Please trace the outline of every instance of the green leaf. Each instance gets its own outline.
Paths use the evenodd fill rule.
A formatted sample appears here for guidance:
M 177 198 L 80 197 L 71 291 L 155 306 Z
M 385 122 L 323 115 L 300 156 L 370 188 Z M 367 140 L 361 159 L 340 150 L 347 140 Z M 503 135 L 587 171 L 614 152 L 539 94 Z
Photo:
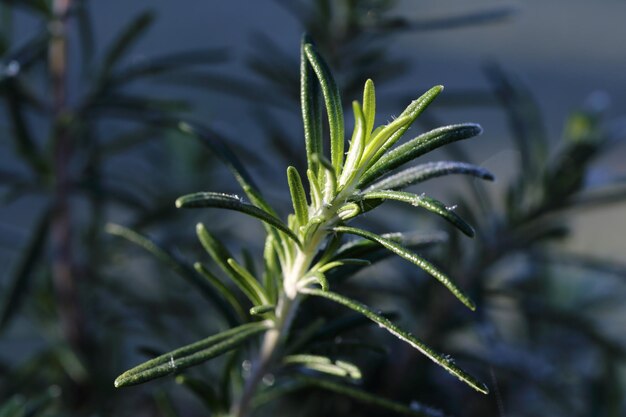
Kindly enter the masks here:
M 5 84 L 5 95 L 7 103 L 7 108 L 13 132 L 12 136 L 14 140 L 16 153 L 22 157 L 30 166 L 34 173 L 41 175 L 49 171 L 48 163 L 43 158 L 30 129 L 30 124 L 26 116 L 24 109 L 24 99 L 20 92 L 17 84 L 18 80 L 14 78 L 10 78 Z
M 346 265 L 353 265 L 366 266 L 371 264 L 371 262 L 367 260 L 359 259 L 338 259 L 340 260 L 333 261 L 325 264 L 318 269 L 319 272 L 323 273 L 334 268 Z
M 442 91 L 444 87 L 439 85 L 432 88 L 410 104 L 407 107 L 392 124 L 395 122 L 399 125 L 398 129 L 382 143 L 373 149 L 374 153 L 367 166 L 366 171 L 374 164 L 403 136 L 406 131 L 423 111 L 427 108 Z M 408 121 L 401 123 L 401 124 L 397 121 L 408 117 Z M 369 142 L 373 142 L 373 137 Z
M 337 211 L 337 215 L 341 220 L 345 221 L 349 219 L 353 218 L 362 213 L 361 206 L 355 203 L 347 203 L 340 207 Z
M 363 112 L 360 107 L 358 101 L 353 101 L 353 109 L 355 121 L 355 126 L 348 153 L 345 164 L 341 173 L 338 186 L 342 187 L 349 183 L 358 173 L 358 166 L 365 147 L 366 136 L 367 134 Z
M 362 188 L 388 172 L 407 162 L 412 160 L 432 150 L 449 143 L 473 137 L 482 133 L 482 129 L 479 125 L 467 123 L 468 124 L 452 125 L 435 129 L 423 134 L 404 144 L 390 151 L 384 155 L 363 174 L 358 185 Z
M 96 50 L 95 44 L 96 45 L 94 33 L 94 26 L 89 8 L 90 8 L 89 2 L 85 1 L 80 1 L 73 4 L 74 9 L 75 8 L 77 27 L 79 34 L 78 39 L 80 43 L 81 67 L 82 74 L 84 77 L 91 67 L 94 54 Z
M 102 66 L 101 73 L 105 77 L 121 58 L 144 33 L 154 21 L 154 13 L 150 12 L 144 12 L 131 21 L 122 31 L 107 50 Z
M 496 96 L 506 112 L 511 133 L 515 142 L 515 149 L 520 152 L 522 168 L 526 178 L 538 179 L 541 174 L 549 156 L 549 141 L 546 127 L 542 117 L 541 109 L 529 90 L 522 82 L 506 72 L 497 65 L 489 65 L 485 72 L 489 81 L 492 85 Z
M 366 143 L 374 127 L 375 122 L 376 106 L 375 86 L 372 80 L 368 79 L 365 84 L 363 95 L 363 114 L 365 122 L 365 127 Z
M 209 283 L 214 286 L 217 290 L 232 307 L 242 321 L 245 320 L 246 316 L 243 308 L 230 288 L 225 285 L 213 274 L 203 265 L 199 261 L 194 264 L 194 269 L 201 275 L 206 278 Z
M 355 365 L 349 362 L 338 360 L 334 361 L 327 357 L 323 356 L 307 354 L 288 355 L 283 360 L 284 365 L 299 365 L 309 369 L 328 374 L 345 378 L 349 378 L 355 380 L 360 380 L 362 376 L 360 369 Z
M 419 249 L 429 247 L 433 245 L 442 243 L 446 241 L 448 236 L 444 232 L 430 233 L 416 232 L 411 234 L 396 232 L 398 233 L 387 233 L 379 236 L 408 248 Z M 343 258 L 351 258 L 362 259 L 372 253 L 381 250 L 380 244 L 367 239 L 359 239 L 347 242 L 337 249 L 332 260 L 339 261 Z
M 361 163 L 363 167 L 368 167 L 375 163 L 375 161 L 379 158 L 378 154 L 382 155 L 381 149 L 384 148 L 384 144 L 389 141 L 392 136 L 401 131 L 413 121 L 410 116 L 404 116 L 396 119 L 381 128 L 375 131 L 364 150 Z
M 307 43 L 304 47 L 305 53 L 320 83 L 325 102 L 330 131 L 330 139 L 331 161 L 336 173 L 340 172 L 343 164 L 344 150 L 344 127 L 343 112 L 340 95 L 339 91 L 328 67 L 313 45 Z
M 300 69 L 300 96 L 306 148 L 307 160 L 307 165 L 314 173 L 318 173 L 317 164 L 311 157 L 315 154 L 323 154 L 322 133 L 322 111 L 318 84 L 314 81 L 314 74 L 306 56 L 305 49 L 306 44 L 310 43 L 307 35 L 303 35 L 301 46 Z
M 250 200 L 256 205 L 263 208 L 267 211 L 272 211 L 267 209 L 268 204 L 262 201 L 260 190 L 253 180 L 251 175 L 247 171 L 245 167 L 234 152 L 227 145 L 227 140 L 216 133 L 199 124 L 188 121 L 182 121 L 175 124 L 176 131 L 199 140 L 202 144 L 208 147 L 227 167 L 231 172 Z
M 291 195 L 292 202 L 294 210 L 299 226 L 305 226 L 308 222 L 308 205 L 303 184 L 300 176 L 296 168 L 290 165 L 287 170 L 288 183 Z
M 227 167 L 231 172 L 252 203 L 266 212 L 276 217 L 276 212 L 264 199 L 260 190 L 241 162 L 235 154 L 226 144 L 227 141 L 215 132 L 210 130 L 203 126 L 189 121 L 178 121 L 175 125 L 177 131 L 196 139 L 209 148 Z M 274 247 L 279 257 L 282 259 L 286 256 L 282 248 L 282 236 L 271 226 L 264 222 L 264 227 L 267 233 L 274 236 Z
M 394 200 L 408 203 L 417 207 L 421 207 L 442 217 L 460 230 L 469 237 L 473 237 L 475 232 L 473 228 L 454 212 L 452 208 L 448 208 L 444 204 L 437 200 L 423 195 L 418 195 L 406 192 L 387 190 L 381 190 L 362 193 L 358 196 L 366 200 L 376 200 L 380 199 L 385 200 Z
M 222 354 L 239 346 L 256 334 L 266 331 L 270 326 L 267 322 L 245 324 L 225 331 L 169 352 L 135 367 L 121 374 L 115 381 L 114 385 L 118 388 L 143 383 L 181 370 L 199 364 Z
M 210 207 L 227 209 L 241 212 L 259 219 L 284 233 L 300 245 L 299 239 L 282 221 L 271 214 L 253 205 L 242 202 L 241 197 L 221 193 L 209 192 L 199 192 L 179 197 L 176 201 L 176 208 L 199 208 Z
M 200 277 L 196 271 L 172 252 L 158 245 L 152 240 L 132 230 L 120 225 L 108 223 L 105 227 L 105 231 L 110 234 L 116 236 L 121 237 L 141 247 L 150 253 L 158 260 L 162 262 L 184 279 L 199 290 L 201 294 L 217 307 L 229 324 L 234 325 L 240 323 L 234 316 L 233 311 L 218 294 L 215 287 L 210 285 L 210 283 Z
M 232 280 L 240 289 L 252 303 L 256 305 L 265 304 L 261 295 L 257 290 L 252 281 L 256 282 L 254 279 L 250 280 L 244 276 L 233 267 L 233 259 L 231 255 L 222 243 L 206 229 L 202 223 L 198 223 L 196 227 L 197 236 L 202 245 L 211 257 L 218 265 Z
M 278 261 L 274 243 L 274 237 L 271 235 L 267 235 L 265 243 L 263 257 L 264 266 L 263 279 L 263 287 L 267 293 L 271 302 L 276 303 L 278 296 L 278 290 L 280 286 L 280 265 Z
M 274 311 L 276 307 L 275 305 L 271 305 L 267 304 L 269 305 L 261 305 L 250 308 L 249 313 L 252 315 L 262 315 L 267 313 L 274 312 Z
M 319 180 L 313 170 L 309 169 L 307 171 L 307 178 L 309 182 L 309 189 L 311 200 L 313 207 L 320 207 L 323 203 L 323 197 L 322 192 L 319 185 Z
M 467 384 L 476 390 L 485 394 L 489 392 L 488 388 L 481 382 L 457 366 L 452 359 L 435 351 L 414 336 L 400 329 L 389 320 L 378 314 L 373 310 L 367 306 L 356 301 L 333 292 L 307 288 L 305 288 L 300 291 L 305 294 L 316 296 L 328 299 L 351 309 L 365 316 L 392 334 L 410 345 L 421 352 L 430 359 Z
M 337 180 L 337 172 L 330 161 L 321 154 L 314 154 L 313 159 L 320 167 L 317 178 L 318 180 L 319 187 L 323 197 L 322 202 L 325 198 L 327 202 L 332 200 L 336 194 Z
M 364 230 L 345 226 L 337 226 L 332 229 L 338 232 L 353 234 L 376 242 L 387 249 L 405 259 L 413 263 L 438 280 L 447 288 L 465 305 L 472 310 L 476 309 L 475 305 L 467 295 L 446 275 L 429 262 L 402 246 L 388 239 Z
M 40 264 L 42 255 L 48 240 L 48 236 L 51 220 L 51 210 L 46 209 L 41 218 L 37 221 L 34 229 L 26 247 L 21 250 L 20 258 L 15 268 L 11 273 L 10 280 L 7 288 L 5 289 L 0 307 L 0 330 L 4 329 L 14 315 L 18 310 L 26 295 L 30 278 L 36 267 Z
M 254 293 L 261 304 L 268 304 L 268 299 L 267 295 L 256 279 L 246 268 L 241 265 L 233 258 L 229 258 L 227 261 L 228 265 L 240 276 L 245 280 L 247 287 L 251 289 Z
M 462 162 L 448 161 L 440 161 L 436 162 L 425 163 L 414 167 L 408 168 L 385 178 L 371 185 L 363 191 L 365 192 L 377 190 L 397 190 L 434 178 L 454 174 L 459 174 L 473 176 L 485 180 L 494 181 L 494 176 L 489 171 L 481 167 L 475 165 Z
M 304 278 L 300 282 L 300 287 L 305 287 L 311 283 L 315 283 L 319 284 L 323 291 L 327 291 L 329 288 L 328 280 L 322 272 L 318 271 L 315 271 L 310 273 Z
M 363 403 L 368 404 L 400 414 L 419 417 L 441 417 L 443 414 L 438 410 L 412 402 L 410 407 L 405 405 L 350 386 L 325 379 L 308 376 L 296 376 L 295 379 L 305 385 L 311 387 L 315 387 L 343 395 Z

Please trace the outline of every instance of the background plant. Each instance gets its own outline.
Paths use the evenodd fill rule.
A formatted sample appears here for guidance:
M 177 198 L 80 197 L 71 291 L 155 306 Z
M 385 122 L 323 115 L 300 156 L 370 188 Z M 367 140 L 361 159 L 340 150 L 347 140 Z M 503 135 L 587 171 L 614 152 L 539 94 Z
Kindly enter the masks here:
M 3 24 L 0 39 L 0 92 L 3 103 L 3 166 L 0 172 L 3 205 L 21 210 L 29 217 L 28 238 L 14 231 L 3 251 L 19 250 L 3 258 L 11 267 L 2 279 L 2 294 L 0 298 L 0 327 L 5 345 L 1 361 L 0 397 L 8 402 L 2 412 L 13 413 L 60 409 L 77 413 L 115 409 L 116 404 L 110 401 L 112 371 L 123 352 L 117 322 L 127 317 L 128 312 L 110 300 L 134 292 L 127 286 L 121 287 L 107 275 L 106 266 L 109 261 L 101 232 L 107 219 L 116 216 L 134 217 L 139 224 L 149 224 L 159 218 L 162 222 L 172 210 L 164 175 L 156 173 L 165 165 L 138 165 L 133 156 L 139 149 L 151 148 L 154 156 L 159 154 L 149 142 L 159 136 L 169 135 L 167 121 L 175 117 L 177 121 L 189 107 L 181 100 L 153 96 L 140 87 L 157 76 L 224 62 L 225 52 L 217 48 L 166 54 L 130 64 L 125 58 L 154 20 L 153 13 L 144 13 L 131 20 L 101 54 L 97 53 L 88 1 L 2 2 Z M 26 16 L 32 19 L 37 30 L 25 39 L 16 36 L 11 23 Z

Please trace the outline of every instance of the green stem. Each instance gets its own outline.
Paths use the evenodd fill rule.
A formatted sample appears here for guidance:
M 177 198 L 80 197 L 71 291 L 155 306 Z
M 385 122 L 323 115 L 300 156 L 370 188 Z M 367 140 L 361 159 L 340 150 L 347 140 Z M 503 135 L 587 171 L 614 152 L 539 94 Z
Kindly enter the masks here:
M 334 198 L 331 204 L 321 206 L 316 209 L 314 217 L 321 217 L 325 219 L 309 239 L 302 243 L 302 247 L 294 246 L 296 254 L 291 263 L 284 268 L 283 285 L 283 292 L 280 297 L 276 310 L 275 327 L 266 332 L 259 354 L 253 366 L 252 372 L 246 383 L 241 398 L 232 408 L 231 415 L 238 417 L 244 417 L 248 416 L 254 396 L 265 375 L 270 372 L 274 363 L 279 362 L 281 351 L 288 333 L 289 328 L 297 310 L 300 301 L 298 285 L 308 272 L 319 247 L 328 234 L 328 230 L 337 222 L 336 212 L 345 200 L 345 196 L 354 191 L 354 184 L 349 183 L 342 192 Z
M 249 415 L 251 407 L 252 401 L 265 375 L 271 371 L 273 364 L 279 360 L 281 349 L 283 345 L 300 300 L 298 299 L 291 299 L 283 295 L 280 299 L 276 311 L 276 326 L 266 332 L 262 344 L 259 354 L 253 366 L 252 372 L 245 385 L 244 390 L 239 400 L 233 407 L 231 414 L 237 417 L 245 417 Z

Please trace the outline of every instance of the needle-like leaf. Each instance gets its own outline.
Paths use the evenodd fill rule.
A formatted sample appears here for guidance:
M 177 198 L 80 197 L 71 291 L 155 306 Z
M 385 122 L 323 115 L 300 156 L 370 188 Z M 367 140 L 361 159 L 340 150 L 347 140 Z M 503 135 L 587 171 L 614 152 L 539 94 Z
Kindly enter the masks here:
M 452 125 L 435 129 L 423 134 L 383 155 L 375 164 L 370 167 L 360 179 L 359 186 L 362 188 L 388 172 L 407 162 L 412 160 L 432 150 L 449 143 L 473 137 L 482 133 L 482 128 L 476 124 L 466 123 L 468 124 Z
M 360 380 L 362 376 L 360 369 L 355 365 L 349 362 L 338 360 L 334 361 L 328 357 L 308 354 L 287 355 L 283 360 L 284 365 L 298 365 L 309 369 L 328 374 L 341 377 L 348 378 L 355 380 Z
M 304 47 L 305 54 L 319 81 L 324 98 L 327 110 L 330 133 L 330 139 L 331 161 L 336 173 L 340 172 L 343 164 L 344 152 L 344 129 L 343 110 L 339 91 L 333 78 L 328 66 L 312 44 L 306 44 Z
M 230 288 L 223 284 L 221 280 L 217 278 L 214 274 L 203 265 L 199 261 L 194 264 L 194 269 L 216 288 L 217 290 L 224 298 L 233 308 L 238 315 L 241 320 L 244 320 L 246 316 L 243 308 Z
M 374 82 L 370 79 L 368 79 L 365 84 L 363 95 L 363 112 L 365 123 L 365 128 L 366 142 L 369 138 L 369 136 L 372 131 L 375 123 L 376 101 Z
M 353 110 L 355 121 L 355 126 L 347 157 L 339 181 L 339 187 L 342 187 L 349 183 L 354 177 L 358 173 L 357 168 L 364 149 L 367 132 L 365 124 L 366 122 L 362 111 L 358 102 L 354 100 L 353 105 Z
M 300 175 L 295 167 L 291 166 L 287 170 L 288 185 L 289 185 L 293 207 L 299 226 L 305 226 L 308 221 L 308 205 L 305 192 Z
M 210 285 L 207 281 L 203 279 L 188 265 L 180 259 L 172 252 L 160 246 L 151 239 L 121 225 L 108 223 L 105 228 L 105 231 L 112 235 L 121 237 L 141 247 L 150 253 L 158 260 L 169 266 L 176 273 L 199 290 L 201 294 L 207 298 L 211 303 L 217 307 L 231 325 L 236 325 L 238 321 L 234 315 L 232 310 L 216 292 L 216 288 Z
M 423 208 L 440 216 L 455 226 L 465 234 L 470 237 L 474 236 L 474 229 L 450 208 L 446 206 L 438 200 L 422 195 L 418 195 L 401 191 L 385 190 L 366 192 L 359 196 L 365 200 L 394 200 L 408 203 L 414 206 Z
M 206 251 L 217 264 L 232 280 L 253 304 L 258 305 L 264 304 L 263 299 L 257 290 L 251 282 L 252 280 L 247 279 L 233 267 L 232 263 L 233 258 L 223 244 L 205 228 L 203 224 L 199 223 L 196 227 L 197 236 Z
M 267 304 L 269 305 L 261 305 L 250 308 L 249 313 L 252 315 L 261 315 L 272 312 L 274 311 L 276 306 L 275 305 L 271 305 Z
M 103 62 L 101 72 L 102 76 L 107 76 L 114 66 L 121 58 L 141 36 L 149 27 L 154 22 L 154 14 L 151 12 L 145 12 L 138 16 L 129 23 L 108 49 Z
M 400 115 L 396 121 L 399 119 L 408 118 L 408 120 L 404 123 L 391 135 L 375 149 L 373 156 L 370 160 L 366 168 L 366 171 L 381 158 L 404 134 L 416 119 L 432 102 L 443 90 L 443 86 L 436 86 L 433 87 L 417 99 L 412 102 Z
M 51 210 L 46 209 L 41 218 L 37 221 L 31 237 L 26 247 L 23 249 L 15 269 L 12 273 L 9 284 L 1 298 L 0 311 L 0 331 L 4 328 L 19 308 L 21 303 L 25 298 L 27 292 L 29 280 L 35 268 L 40 264 L 43 251 L 47 242 L 48 235 L 51 218 Z
M 279 219 L 273 215 L 255 206 L 243 202 L 240 197 L 221 193 L 209 192 L 199 192 L 179 197 L 176 201 L 176 207 L 181 208 L 199 208 L 210 207 L 227 209 L 241 212 L 257 218 L 284 233 L 300 245 L 298 237 Z
M 267 330 L 270 326 L 265 322 L 256 322 L 242 325 L 225 331 L 167 353 L 148 361 L 129 370 L 120 375 L 115 381 L 115 387 L 123 387 L 138 384 L 164 376 L 206 361 L 222 354 L 237 347 L 255 335 Z
M 489 392 L 488 388 L 484 384 L 468 373 L 457 366 L 452 359 L 437 352 L 411 334 L 402 330 L 386 318 L 378 314 L 369 307 L 356 301 L 333 292 L 320 290 L 309 288 L 305 288 L 300 291 L 305 294 L 316 296 L 328 299 L 362 314 L 392 334 L 410 345 L 421 352 L 430 359 L 467 384 L 476 390 L 485 394 Z
M 308 168 L 317 173 L 317 163 L 311 158 L 315 154 L 323 154 L 322 133 L 322 111 L 320 98 L 319 87 L 314 78 L 315 74 L 306 57 L 305 48 L 306 44 L 310 43 L 308 36 L 304 35 L 302 39 L 301 46 L 300 75 L 300 95 L 306 150 Z
M 430 247 L 447 241 L 448 236 L 445 232 L 427 233 L 387 233 L 380 236 L 407 248 L 420 249 Z M 357 258 L 362 259 L 372 253 L 381 249 L 380 244 L 367 239 L 359 239 L 346 242 L 337 249 L 332 260 L 338 261 L 344 258 Z
M 227 261 L 228 265 L 246 282 L 246 286 L 251 289 L 254 293 L 256 297 L 262 304 L 268 304 L 268 299 L 267 295 L 264 290 L 259 283 L 255 278 L 246 268 L 241 265 L 233 258 L 229 258 Z
M 476 308 L 474 302 L 446 275 L 429 262 L 402 246 L 388 239 L 364 230 L 345 226 L 337 226 L 332 229 L 338 232 L 353 234 L 373 241 L 377 243 L 401 257 L 415 264 L 439 281 L 447 288 L 464 304 L 473 311 Z
M 10 121 L 13 129 L 13 137 L 15 144 L 15 150 L 31 167 L 34 173 L 38 175 L 45 174 L 49 169 L 48 164 L 43 158 L 30 128 L 26 115 L 24 107 L 24 99 L 21 95 L 17 84 L 18 80 L 11 78 L 5 83 L 5 94 Z
M 481 167 L 467 163 L 452 161 L 439 161 L 421 164 L 414 167 L 408 168 L 374 183 L 364 190 L 365 192 L 377 190 L 398 190 L 437 177 L 453 174 L 459 174 L 473 176 L 485 180 L 494 181 L 494 176 L 489 171 Z

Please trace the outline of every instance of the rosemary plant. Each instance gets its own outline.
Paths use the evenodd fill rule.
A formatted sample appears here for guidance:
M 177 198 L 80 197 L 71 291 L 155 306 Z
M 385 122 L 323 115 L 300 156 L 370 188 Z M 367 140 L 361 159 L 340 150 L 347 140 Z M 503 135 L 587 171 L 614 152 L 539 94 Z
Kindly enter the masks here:
M 293 167 L 287 168 L 287 178 L 294 212 L 283 222 L 233 154 L 228 155 L 229 165 L 250 202 L 239 196 L 213 192 L 201 192 L 180 197 L 176 202 L 178 208 L 221 208 L 240 212 L 261 220 L 267 233 L 263 258 L 264 272 L 256 275 L 251 265 L 237 261 L 222 242 L 203 224 L 197 224 L 196 233 L 202 245 L 213 261 L 248 299 L 242 303 L 235 292 L 201 263 L 194 264 L 196 271 L 214 285 L 228 304 L 238 324 L 225 331 L 154 358 L 123 373 L 115 381 L 115 387 L 129 386 L 181 371 L 239 347 L 260 335 L 263 340 L 239 399 L 229 408 L 232 416 L 245 416 L 249 414 L 264 375 L 290 365 L 351 379 L 358 379 L 361 373 L 354 364 L 301 352 L 290 353 L 288 336 L 303 299 L 311 297 L 323 298 L 355 311 L 411 346 L 477 391 L 487 393 L 487 387 L 446 355 L 439 353 L 417 337 L 401 329 L 375 309 L 331 290 L 333 283 L 327 279 L 327 272 L 349 265 L 369 262 L 352 256 L 355 245 L 368 248 L 384 248 L 416 265 L 441 283 L 465 306 L 474 311 L 476 305 L 455 282 L 434 265 L 405 246 L 407 239 L 403 234 L 378 234 L 348 225 L 350 221 L 389 200 L 400 201 L 437 214 L 469 236 L 473 236 L 474 230 L 450 208 L 430 197 L 400 191 L 405 187 L 431 177 L 457 173 L 491 180 L 491 174 L 479 167 L 463 163 L 425 164 L 397 171 L 403 165 L 440 146 L 481 134 L 480 126 L 469 123 L 441 127 L 422 134 L 398 146 L 394 146 L 417 118 L 442 91 L 442 86 L 435 86 L 409 105 L 400 115 L 389 123 L 375 128 L 376 102 L 374 84 L 370 79 L 365 84 L 362 103 L 353 101 L 355 125 L 348 149 L 344 153 L 344 119 L 340 95 L 330 70 L 312 43 L 305 36 L 301 46 L 301 102 L 307 162 L 306 176 Z M 324 155 L 322 102 L 325 106 L 329 133 L 329 159 Z M 118 226 L 111 226 L 109 231 L 137 240 L 133 232 Z M 320 386 L 350 394 L 352 389 L 328 381 Z M 406 407 L 394 410 L 414 415 L 426 415 Z M 345 235 L 359 236 L 360 240 L 341 244 Z M 194 134 L 194 126 L 181 124 L 180 129 Z M 308 180 L 308 197 L 305 188 L 303 177 Z M 379 398 L 377 405 L 389 404 Z
M 207 49 L 167 53 L 133 62 L 127 58 L 154 22 L 154 14 L 147 11 L 126 22 L 110 43 L 101 44 L 94 34 L 90 0 L 43 0 L 9 1 L 0 1 L 0 121 L 3 132 L 0 142 L 0 207 L 3 245 L 0 249 L 2 271 L 0 281 L 0 415 L 36 415 L 56 406 L 61 414 L 90 414 L 119 406 L 110 402 L 112 360 L 124 354 L 118 328 L 104 324 L 118 321 L 124 314 L 109 301 L 133 291 L 126 285 L 122 288 L 108 274 L 111 263 L 102 236 L 103 223 L 119 214 L 130 215 L 139 222 L 162 221 L 174 210 L 167 195 L 170 181 L 156 180 L 163 172 L 163 165 L 143 164 L 144 174 L 139 175 L 131 152 L 167 133 L 164 120 L 180 119 L 188 108 L 188 100 L 176 99 L 141 87 L 159 76 L 212 66 L 227 59 L 223 49 Z M 33 28 L 18 28 L 27 20 Z M 7 226 L 19 233 L 7 235 Z M 168 211 L 159 210 L 167 200 Z M 9 408 L 14 399 L 17 408 Z

